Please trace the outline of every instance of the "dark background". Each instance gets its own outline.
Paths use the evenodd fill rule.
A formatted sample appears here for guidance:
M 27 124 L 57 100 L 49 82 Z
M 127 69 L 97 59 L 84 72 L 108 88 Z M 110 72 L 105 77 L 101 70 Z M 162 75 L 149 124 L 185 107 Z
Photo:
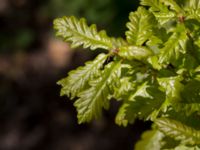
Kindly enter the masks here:
M 106 29 L 109 35 L 124 37 L 125 24 L 128 20 L 128 14 L 137 8 L 139 1 L 127 0 L 122 1 L 118 0 L 0 0 L 0 150 L 123 150 L 129 150 L 133 149 L 135 143 L 140 137 L 143 130 L 149 128 L 149 123 L 145 124 L 138 120 L 134 125 L 130 125 L 126 128 L 115 125 L 114 120 L 118 107 L 118 103 L 112 101 L 110 110 L 104 113 L 104 117 L 100 120 L 91 122 L 90 124 L 78 125 L 76 117 L 76 111 L 73 106 L 73 102 L 64 97 L 59 96 L 60 87 L 55 83 L 60 79 L 66 76 L 68 71 L 84 64 L 84 62 L 93 58 L 97 53 L 82 49 L 70 50 L 69 46 L 60 39 L 55 38 L 52 23 L 54 18 L 61 17 L 65 15 L 73 15 L 87 18 L 88 22 L 97 24 L 99 29 Z

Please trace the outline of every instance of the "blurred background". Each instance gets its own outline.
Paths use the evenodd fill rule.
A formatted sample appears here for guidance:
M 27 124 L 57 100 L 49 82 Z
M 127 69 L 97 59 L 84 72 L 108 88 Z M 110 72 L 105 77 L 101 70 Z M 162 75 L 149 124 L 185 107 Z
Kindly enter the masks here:
M 130 125 L 126 128 L 115 125 L 114 120 L 119 105 L 115 102 L 111 102 L 111 109 L 105 113 L 103 118 L 97 121 L 94 121 L 89 124 L 77 125 L 76 112 L 73 106 L 73 102 L 68 100 L 68 98 L 59 96 L 60 87 L 55 83 L 60 79 L 67 76 L 68 71 L 84 64 L 84 62 L 95 57 L 98 52 L 92 52 L 88 50 L 78 49 L 75 51 L 70 49 L 68 44 L 55 37 L 52 23 L 54 18 L 61 17 L 65 15 L 74 15 L 78 17 L 84 17 L 88 20 L 89 24 L 93 23 L 97 24 L 98 28 L 107 30 L 108 35 L 124 37 L 125 24 L 128 20 L 128 15 L 130 11 L 134 11 L 140 2 L 132 0 L 126 0 L 122 1 L 118 0 L 41 0 L 0 0 L 0 150 L 123 150 L 132 150 L 135 142 L 140 138 L 142 131 L 149 128 L 149 124 L 138 121 L 133 125 Z

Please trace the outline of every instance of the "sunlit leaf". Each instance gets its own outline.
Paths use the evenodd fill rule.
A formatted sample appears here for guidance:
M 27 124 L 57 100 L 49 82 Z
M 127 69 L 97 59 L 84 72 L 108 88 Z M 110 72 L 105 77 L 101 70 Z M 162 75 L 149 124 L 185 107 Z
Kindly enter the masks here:
M 125 47 L 120 47 L 118 55 L 122 57 L 123 58 L 130 60 L 136 59 L 137 60 L 143 60 L 149 56 L 153 55 L 153 52 L 149 49 L 145 47 L 139 46 L 123 46 Z
M 83 90 L 83 89 L 87 87 L 88 81 L 94 77 L 99 75 L 101 67 L 103 67 L 103 63 L 104 63 L 108 56 L 107 55 L 102 53 L 102 54 L 99 55 L 92 61 L 87 62 L 84 67 L 78 67 L 77 69 L 70 72 L 69 73 L 68 77 L 64 78 L 57 82 L 58 84 L 62 86 L 61 93 L 62 96 L 65 95 L 72 97 L 70 98 L 75 98 L 79 92 Z
M 110 89 L 110 84 L 114 84 L 120 76 L 121 72 L 121 66 L 120 68 L 121 63 L 119 62 L 113 62 L 109 64 L 108 64 L 103 72 L 102 72 L 100 77 L 96 79 L 90 81 L 90 83 L 89 83 L 91 87 L 82 92 L 78 95 L 79 98 L 80 99 L 76 100 L 75 104 L 74 104 L 77 109 L 78 113 L 78 117 L 79 123 L 81 123 L 91 121 L 91 119 L 96 118 L 96 119 L 100 117 L 102 113 L 102 108 L 108 109 L 109 105 L 109 102 L 108 97 L 112 89 Z
M 78 47 L 82 45 L 83 45 L 84 48 L 88 48 L 88 47 L 93 50 L 99 48 L 101 48 L 109 50 L 116 48 L 115 46 L 114 48 L 115 43 L 112 42 L 115 41 L 111 38 L 109 38 L 104 30 L 98 32 L 95 25 L 88 26 L 86 21 L 83 17 L 79 20 L 76 18 L 72 16 L 73 17 L 67 17 L 59 18 L 54 20 L 54 28 L 57 30 L 56 35 L 61 37 L 64 38 L 65 41 L 70 42 L 72 47 Z
M 140 6 L 136 12 L 132 12 L 130 13 L 129 18 L 130 22 L 127 23 L 127 28 L 129 29 L 126 33 L 126 38 L 129 43 L 140 46 L 152 35 L 152 28 L 154 27 L 155 23 L 155 19 L 153 15 L 144 8 Z
M 157 119 L 155 122 L 158 127 L 158 129 L 168 136 L 169 136 L 177 140 L 179 140 L 182 142 L 180 143 L 188 144 L 192 144 L 192 145 L 196 144 L 200 144 L 200 131 L 196 130 L 195 129 L 185 125 L 180 122 L 166 118 L 159 118 L 161 119 Z

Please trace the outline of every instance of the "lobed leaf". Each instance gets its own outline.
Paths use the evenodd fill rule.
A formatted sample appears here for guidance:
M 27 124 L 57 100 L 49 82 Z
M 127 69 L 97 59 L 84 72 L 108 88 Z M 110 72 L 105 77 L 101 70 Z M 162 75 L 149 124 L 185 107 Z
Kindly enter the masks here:
M 164 45 L 164 46 L 160 51 L 159 60 L 160 64 L 161 64 L 168 63 L 166 64 L 172 63 L 177 60 L 180 56 L 181 54 L 185 54 L 186 52 L 187 37 L 187 35 L 185 31 L 184 26 L 182 29 L 181 25 L 179 28 L 178 26 L 178 31 L 176 31 L 172 34 L 168 40 Z
M 127 24 L 127 28 L 129 29 L 126 33 L 126 38 L 128 42 L 128 43 L 139 46 L 143 45 L 143 44 L 152 34 L 152 29 L 155 25 L 155 19 L 153 15 L 148 11 L 144 8 L 140 6 L 136 12 L 131 12 L 129 16 L 130 23 L 129 21 Z
M 196 9 L 199 9 L 200 7 L 200 1 L 198 0 L 190 0 L 189 3 L 190 1 L 190 6 Z
M 198 0 L 189 0 L 188 2 L 187 0 L 186 8 L 191 9 L 198 10 L 200 7 L 200 1 Z
M 133 91 L 135 87 L 134 88 L 135 84 L 134 85 L 133 81 L 131 81 L 131 77 L 124 77 L 122 78 L 121 78 L 119 82 L 120 82 L 119 86 L 114 88 L 114 90 L 113 97 L 118 100 L 122 100 L 122 99 L 127 97 L 131 91 Z
M 187 18 L 194 19 L 198 19 L 196 20 L 200 21 L 200 1 L 198 0 L 189 0 L 191 1 L 187 1 L 185 8 L 186 14 L 187 14 Z
M 99 77 L 99 78 L 93 80 L 89 83 L 91 87 L 80 93 L 79 94 L 78 96 L 79 98 L 74 104 L 77 109 L 78 113 L 78 119 L 79 123 L 87 122 L 91 121 L 91 119 L 95 118 L 95 119 L 100 117 L 102 112 L 102 108 L 108 109 L 109 105 L 108 97 L 110 93 L 113 90 L 110 88 L 110 84 L 114 84 L 119 81 L 118 80 L 121 74 L 121 63 L 120 61 L 118 62 L 112 62 L 106 66 L 105 70 L 103 71 Z
M 198 0 L 191 0 L 186 2 L 184 10 L 185 10 L 187 17 L 187 19 L 198 19 L 196 20 L 200 21 L 200 1 Z
M 108 37 L 104 30 L 98 32 L 95 25 L 88 26 L 84 18 L 80 19 L 73 17 L 65 17 L 54 20 L 54 26 L 58 36 L 63 37 L 65 41 L 70 42 L 73 47 L 81 46 L 92 49 L 102 48 L 110 51 L 108 55 L 104 54 L 100 54 L 92 61 L 86 63 L 84 67 L 80 67 L 75 70 L 70 72 L 67 78 L 61 80 L 57 83 L 62 86 L 61 95 L 66 95 L 72 98 L 78 97 L 74 104 L 78 113 L 77 117 L 79 123 L 89 122 L 93 119 L 99 118 L 102 114 L 102 109 L 109 109 L 109 102 L 110 98 L 115 98 L 123 102 L 116 116 L 115 122 L 119 125 L 127 126 L 129 123 L 133 123 L 136 118 L 153 121 L 156 125 L 154 129 L 146 132 L 142 135 L 142 139 L 135 146 L 135 150 L 155 150 L 164 149 L 187 150 L 200 149 L 200 129 L 199 125 L 200 99 L 200 76 L 199 72 L 200 40 L 200 27 L 200 0 L 141 0 L 141 4 L 150 8 L 139 7 L 136 12 L 131 12 L 129 18 L 127 25 L 126 40 L 119 38 Z
M 187 19 L 195 19 L 199 21 L 200 21 L 200 8 L 198 9 L 189 9 L 187 12 Z
M 114 49 L 117 47 L 114 47 L 115 43 L 113 43 L 113 38 L 108 37 L 105 31 L 103 30 L 99 32 L 97 32 L 96 25 L 94 25 L 88 26 L 86 21 L 83 17 L 79 20 L 73 16 L 71 17 L 67 17 L 59 18 L 54 20 L 54 27 L 56 30 L 56 35 L 61 37 L 64 38 L 65 41 L 70 42 L 72 47 L 74 48 L 83 45 L 84 48 L 89 48 L 93 50 L 99 48 L 105 49 L 108 50 Z
M 168 11 L 167 7 L 164 5 L 162 5 L 164 4 L 159 1 L 161 0 L 141 0 L 140 4 L 146 6 L 150 6 L 151 7 L 150 10 L 155 11 L 166 11 L 164 12 Z
M 181 143 L 186 144 L 192 144 L 192 145 L 196 144 L 200 144 L 200 131 L 194 129 L 190 127 L 185 125 L 180 122 L 167 118 L 160 118 L 156 120 L 155 123 L 158 127 L 158 129 L 164 133 L 164 134 L 173 138 L 176 140 L 180 140 Z
M 167 12 L 153 12 L 153 13 L 155 17 L 161 26 L 162 25 L 163 25 L 170 21 L 172 21 L 176 19 L 176 17 L 177 17 L 175 12 L 169 11 Z
M 88 83 L 88 81 L 94 77 L 94 76 L 98 76 L 100 72 L 100 70 L 103 66 L 104 63 L 108 56 L 108 55 L 101 53 L 103 54 L 100 54 L 92 61 L 87 62 L 84 67 L 78 67 L 77 69 L 70 72 L 69 71 L 68 77 L 65 78 L 58 81 L 57 83 L 62 86 L 61 92 L 61 96 L 66 95 L 72 98 L 75 98 L 78 94 L 80 92 L 87 87 Z
M 180 6 L 173 0 L 160 0 L 161 2 L 165 4 L 165 5 L 170 7 L 170 8 L 178 13 L 182 12 L 182 10 Z
M 128 100 L 125 101 L 120 108 L 120 109 L 116 117 L 116 122 L 118 125 L 122 125 L 125 126 L 129 123 L 131 123 L 136 119 L 134 118 L 138 117 L 142 119 L 149 120 L 147 119 L 155 120 L 155 119 L 158 115 L 161 110 L 162 112 L 162 107 L 164 107 L 165 94 L 157 89 L 156 87 L 148 85 L 145 81 L 141 86 L 140 85 L 134 93 L 129 96 Z
M 181 82 L 181 77 L 177 76 L 173 77 L 159 78 L 157 78 L 157 79 L 160 86 L 166 94 L 166 98 L 172 103 L 174 103 L 178 102 L 182 100 L 181 94 L 182 90 L 183 92 L 184 86 Z
M 128 124 L 129 123 L 133 123 L 135 120 L 136 116 L 137 115 L 133 113 L 129 111 L 128 110 L 129 106 L 130 108 L 130 104 L 126 102 L 124 103 L 123 103 L 119 109 L 117 114 L 115 118 L 115 123 L 118 125 L 126 127 Z

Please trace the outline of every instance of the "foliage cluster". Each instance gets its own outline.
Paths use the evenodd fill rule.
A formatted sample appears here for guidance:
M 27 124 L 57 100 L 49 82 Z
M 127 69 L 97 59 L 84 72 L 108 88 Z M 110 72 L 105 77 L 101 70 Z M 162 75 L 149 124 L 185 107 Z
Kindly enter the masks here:
M 85 19 L 78 19 L 74 17 L 66 17 L 55 19 L 54 24 L 57 36 L 62 37 L 65 41 L 70 42 L 73 48 L 81 46 L 94 50 L 99 48 L 107 50 L 107 53 L 102 52 L 92 61 L 87 62 L 84 66 L 78 68 L 70 72 L 67 77 L 57 83 L 62 86 L 61 95 L 67 95 L 73 100 L 78 113 L 78 123 L 84 123 L 101 117 L 103 109 L 109 109 L 109 102 L 111 98 L 122 102 L 115 120 L 117 125 L 126 126 L 130 123 L 134 123 L 135 119 L 149 120 L 153 122 L 152 129 L 143 133 L 142 138 L 135 146 L 135 150 L 155 150 L 164 149 L 187 150 L 200 149 L 200 114 L 199 116 L 200 108 L 200 0 L 140 0 L 142 6 L 138 7 L 137 11 L 130 13 L 129 21 L 126 25 L 128 30 L 125 33 L 127 39 L 109 37 L 104 30 L 98 32 L 95 25 L 88 26 Z

